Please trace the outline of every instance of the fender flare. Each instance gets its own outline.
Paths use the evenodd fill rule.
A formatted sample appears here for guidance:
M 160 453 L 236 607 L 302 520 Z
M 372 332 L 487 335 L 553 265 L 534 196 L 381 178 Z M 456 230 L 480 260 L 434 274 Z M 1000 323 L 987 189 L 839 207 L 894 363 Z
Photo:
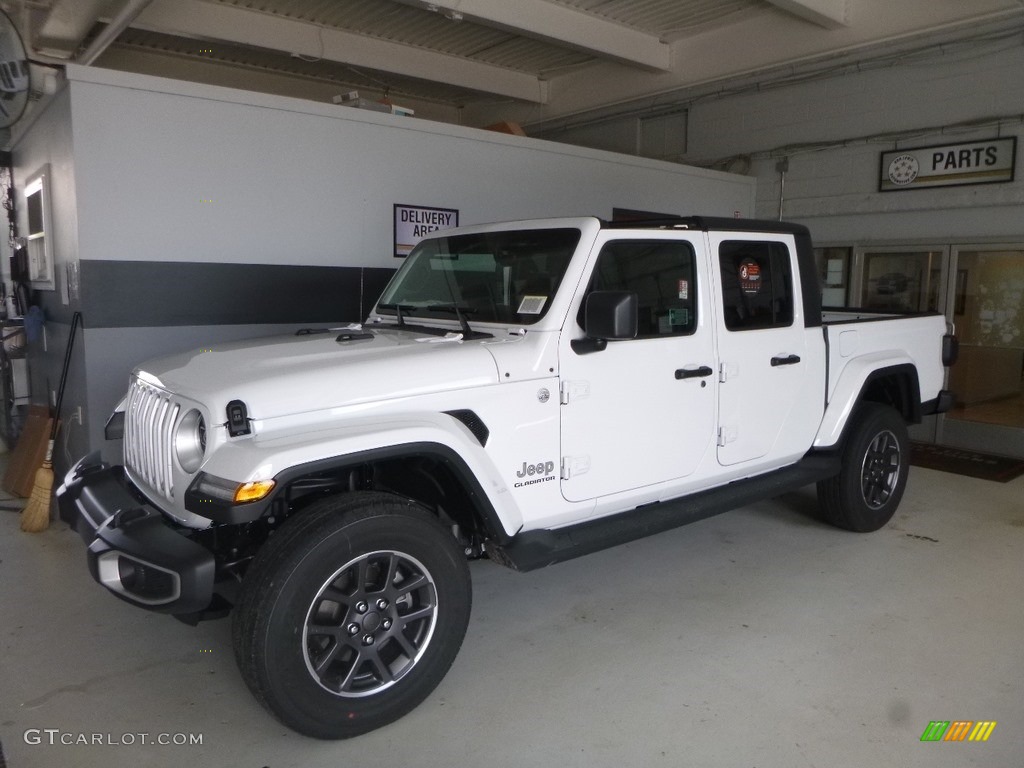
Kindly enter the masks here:
M 273 494 L 266 500 L 268 504 L 294 480 L 315 473 L 345 468 L 392 459 L 425 457 L 439 460 L 447 466 L 466 490 L 476 512 L 482 519 L 489 533 L 500 543 L 505 543 L 512 538 L 506 530 L 496 509 L 476 476 L 461 455 L 449 446 L 440 443 L 420 442 L 386 446 L 345 455 L 322 459 L 294 466 L 279 473 L 275 478 L 277 485 Z
M 239 505 L 211 503 L 197 494 L 198 475 L 186 493 L 186 507 L 219 524 L 240 524 L 254 521 L 267 514 L 295 480 L 313 474 L 335 471 L 381 461 L 405 458 L 428 457 L 443 463 L 462 486 L 488 532 L 496 541 L 505 542 L 522 526 L 521 513 L 502 484 L 488 457 L 465 425 L 449 414 L 438 414 L 437 418 L 452 422 L 447 429 L 429 417 L 413 418 L 403 425 L 399 422 L 389 420 L 386 430 L 373 430 L 369 424 L 348 440 L 341 436 L 333 452 L 303 460 L 282 462 L 282 466 L 272 473 L 276 488 L 261 501 Z M 237 444 L 236 451 L 247 453 L 255 451 L 263 454 L 264 462 L 254 461 L 251 456 L 227 463 L 243 466 L 272 465 L 272 459 L 286 456 L 297 446 L 293 443 L 276 450 L 272 439 L 261 445 L 247 440 Z M 397 436 L 396 432 L 404 432 L 405 439 L 395 439 L 383 444 L 379 442 L 381 434 Z M 224 472 L 233 480 L 243 482 L 251 478 L 233 476 L 234 472 Z M 203 469 L 218 476 L 217 464 Z M 374 435 L 378 438 L 368 445 L 366 439 Z M 324 444 L 322 432 L 316 444 Z M 344 443 L 352 443 L 351 450 L 345 449 Z
M 908 422 L 917 423 L 921 418 L 920 384 L 917 369 L 912 360 L 904 355 L 889 355 L 882 353 L 852 361 L 845 367 L 832 397 L 827 405 L 822 421 L 812 446 L 817 449 L 833 448 L 840 444 L 851 416 L 860 402 L 864 401 L 866 392 L 873 384 L 883 379 L 894 378 L 904 387 L 903 395 L 908 411 L 901 414 Z

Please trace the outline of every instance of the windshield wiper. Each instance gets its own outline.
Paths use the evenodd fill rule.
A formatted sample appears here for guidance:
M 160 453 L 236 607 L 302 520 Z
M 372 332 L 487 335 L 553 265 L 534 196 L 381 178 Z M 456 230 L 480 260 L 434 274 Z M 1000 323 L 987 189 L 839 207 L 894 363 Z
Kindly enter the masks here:
M 468 339 L 473 336 L 473 332 L 468 323 L 466 316 L 474 313 L 477 310 L 467 307 L 461 306 L 457 303 L 453 303 L 448 305 L 430 305 L 426 308 L 430 310 L 455 314 L 459 322 L 464 335 Z
M 395 310 L 398 324 L 400 326 L 405 326 L 405 323 L 403 313 L 412 313 L 417 307 L 411 305 L 396 303 L 383 303 L 377 305 L 377 309 L 391 309 Z
M 446 270 L 443 273 L 452 303 L 449 305 L 431 305 L 429 309 L 436 309 L 443 312 L 454 312 L 457 318 L 463 333 L 464 338 L 468 340 L 473 337 L 473 333 L 463 313 L 469 314 L 472 310 L 464 307 L 460 307 L 456 298 L 455 287 L 452 280 L 452 276 L 450 272 Z

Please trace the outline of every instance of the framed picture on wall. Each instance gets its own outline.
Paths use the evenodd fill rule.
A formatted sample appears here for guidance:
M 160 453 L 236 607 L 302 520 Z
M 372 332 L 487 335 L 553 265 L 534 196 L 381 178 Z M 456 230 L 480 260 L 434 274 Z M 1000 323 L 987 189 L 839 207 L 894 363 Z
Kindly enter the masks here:
M 25 238 L 28 257 L 28 274 L 30 285 L 36 290 L 55 290 L 55 278 L 53 254 L 51 209 L 49 192 L 50 170 L 48 164 L 27 179 L 24 195 L 27 214 L 27 234 Z

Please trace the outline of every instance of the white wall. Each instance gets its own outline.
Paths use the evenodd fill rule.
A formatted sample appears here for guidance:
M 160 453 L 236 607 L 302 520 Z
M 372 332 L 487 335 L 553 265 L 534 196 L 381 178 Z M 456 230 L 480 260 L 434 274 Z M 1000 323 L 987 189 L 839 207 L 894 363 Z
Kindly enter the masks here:
M 479 130 L 358 111 L 350 108 L 90 68 L 70 67 L 79 191 L 80 251 L 81 259 L 176 260 L 244 263 L 297 263 L 314 265 L 392 266 L 392 204 L 403 203 L 460 209 L 463 224 L 514 218 L 584 215 L 611 216 L 612 207 L 713 215 L 750 214 L 754 184 L 746 178 Z
M 880 154 L 894 149 L 966 142 L 971 140 L 1024 135 L 1024 47 L 1019 29 L 1012 29 L 840 67 L 763 82 L 744 81 L 728 96 L 708 94 L 679 99 L 678 107 L 688 109 L 686 152 L 674 159 L 702 166 L 746 166 L 758 185 L 756 216 L 773 219 L 779 214 L 780 178 L 775 166 L 783 158 L 790 160 L 785 187 L 784 218 L 808 224 L 819 243 L 995 238 L 1024 240 L 1024 221 L 1019 212 L 1024 199 L 1024 141 L 1018 141 L 1016 181 L 1006 184 L 879 193 Z M 638 114 L 549 133 L 548 137 L 600 146 L 622 152 L 636 152 Z M 724 81 L 718 91 L 730 93 L 734 86 Z
M 757 215 L 772 218 L 778 215 L 780 179 L 775 166 L 782 157 L 790 159 L 785 188 L 784 217 L 808 224 L 818 242 L 1006 237 L 1024 237 L 1020 206 L 1024 201 L 1024 174 L 1020 169 L 1024 142 L 1018 141 L 1017 173 L 1014 183 L 879 193 L 880 153 L 896 149 L 1022 135 L 1024 92 L 1024 51 L 1019 34 L 1004 40 L 980 41 L 930 50 L 865 69 L 789 86 L 696 103 L 690 107 L 689 159 L 699 162 L 753 154 L 751 172 L 758 180 Z

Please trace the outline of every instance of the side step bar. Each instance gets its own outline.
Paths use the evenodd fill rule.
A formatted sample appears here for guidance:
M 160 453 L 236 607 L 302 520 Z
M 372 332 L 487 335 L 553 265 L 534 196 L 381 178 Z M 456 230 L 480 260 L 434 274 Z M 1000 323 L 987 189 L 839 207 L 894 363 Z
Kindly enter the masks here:
M 495 561 L 519 571 L 529 571 L 628 542 L 694 522 L 768 498 L 787 493 L 838 474 L 841 464 L 839 455 L 820 453 L 807 455 L 795 465 L 709 490 L 668 501 L 645 505 L 601 519 L 553 530 L 538 530 L 520 534 L 504 545 L 488 544 L 487 552 Z

